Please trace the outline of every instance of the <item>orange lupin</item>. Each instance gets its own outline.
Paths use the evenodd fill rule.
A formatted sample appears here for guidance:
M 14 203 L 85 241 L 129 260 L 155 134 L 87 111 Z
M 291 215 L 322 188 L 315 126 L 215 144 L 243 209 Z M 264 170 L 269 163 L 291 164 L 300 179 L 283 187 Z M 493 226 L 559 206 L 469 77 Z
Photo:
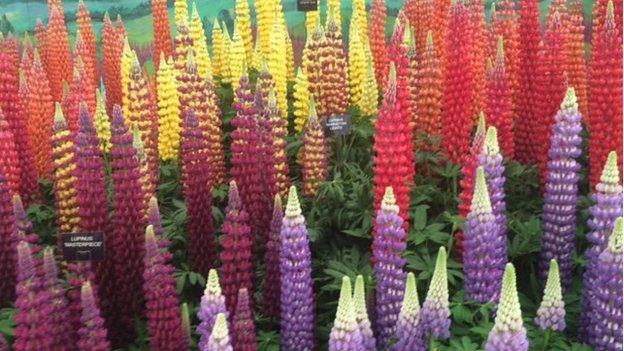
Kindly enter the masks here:
M 500 137 L 502 153 L 505 159 L 512 160 L 515 154 L 515 148 L 513 134 L 513 118 L 511 93 L 505 65 L 506 58 L 504 54 L 504 42 L 502 36 L 499 36 L 497 47 L 497 53 L 494 64 L 488 60 L 487 80 L 486 95 L 487 96 L 486 113 L 489 125 L 496 128 Z
M 7 181 L 12 195 L 20 195 L 20 179 L 21 175 L 20 168 L 20 164 L 17 151 L 13 133 L 1 109 L 0 110 L 0 151 L 3 155 L 0 159 L 0 171 Z
M 474 93 L 473 95 L 472 114 L 476 119 L 480 112 L 484 110 L 485 106 L 486 65 L 488 48 L 487 47 L 488 39 L 486 29 L 484 11 L 484 0 L 470 0 L 468 3 L 472 41 L 472 77 Z
M 81 72 L 81 86 L 78 88 L 84 91 L 85 97 L 84 101 L 87 105 L 91 116 L 95 112 L 96 102 L 95 92 L 97 88 L 97 84 L 96 61 L 92 61 L 93 57 L 89 54 L 89 49 L 84 40 L 81 31 L 77 30 L 76 37 L 74 55 L 74 71 L 73 78 L 76 79 L 76 68 L 80 66 Z
M 31 148 L 35 153 L 36 166 L 39 177 L 48 177 L 51 167 L 51 151 L 50 138 L 52 130 L 52 117 L 54 114 L 54 106 L 47 77 L 37 51 L 35 50 L 34 57 L 34 61 L 27 76 L 28 88 L 28 134 L 29 144 Z
M 71 82 L 68 96 L 64 106 L 67 123 L 70 131 L 74 133 L 77 132 L 78 124 L 79 105 L 84 102 L 90 110 L 92 105 L 95 110 L 95 88 L 92 89 L 88 88 L 89 84 L 85 66 L 79 57 L 74 68 L 73 78 Z
M 104 19 L 102 33 L 102 61 L 104 76 L 104 82 L 106 89 L 106 102 L 108 115 L 111 115 L 112 109 L 115 104 L 121 105 L 122 101 L 122 96 L 120 74 L 120 59 L 124 44 L 124 38 L 115 27 L 106 12 Z
M 535 91 L 535 97 L 533 101 L 535 108 L 535 118 L 532 124 L 533 141 L 531 145 L 533 158 L 537 161 L 543 185 L 547 174 L 548 153 L 555 115 L 558 110 L 566 92 L 565 75 L 563 64 L 565 60 L 564 52 L 565 38 L 564 28 L 560 16 L 556 11 L 548 25 L 538 55 L 538 65 L 536 70 Z
M 167 4 L 167 0 L 151 0 L 153 20 L 154 47 L 153 52 L 154 61 L 157 71 L 159 64 L 158 58 L 163 57 L 169 57 L 172 53 L 173 46 L 172 45 L 171 35 L 168 16 Z
M 48 62 L 47 60 L 48 54 L 48 47 L 47 32 L 45 27 L 41 19 L 37 19 L 37 23 L 35 29 L 35 36 L 40 57 L 43 66 L 47 73 Z
M 92 78 L 95 83 L 92 87 L 96 88 L 98 80 L 97 61 L 97 52 L 95 35 L 93 29 L 92 20 L 88 9 L 83 0 L 79 0 L 76 20 L 77 24 L 77 32 L 81 33 L 81 38 L 86 48 L 85 53 L 81 55 L 84 63 L 87 70 L 87 74 Z M 90 109 L 95 106 L 89 106 L 91 114 L 94 110 Z M 75 47 L 78 47 L 77 42 Z
M 61 101 L 63 91 L 62 82 L 71 80 L 73 66 L 70 52 L 68 35 L 65 24 L 64 14 L 62 10 L 62 6 L 51 6 L 50 17 L 47 32 L 47 45 L 49 65 L 47 73 L 50 81 L 50 87 L 53 99 L 56 101 Z
M 493 11 L 492 24 L 492 31 L 490 39 L 490 57 L 495 58 L 497 54 L 496 52 L 498 37 L 502 35 L 504 42 L 504 50 L 506 78 L 509 82 L 509 87 L 511 91 L 513 111 L 514 111 L 514 122 L 518 113 L 518 108 L 517 104 L 520 86 L 520 63 L 519 59 L 520 55 L 520 39 L 518 29 L 518 17 L 515 10 L 514 0 L 502 0 L 499 4 L 498 11 Z
M 587 83 L 585 57 L 585 42 L 584 35 L 585 27 L 583 21 L 583 5 L 581 0 L 573 0 L 573 2 L 567 16 L 566 27 L 565 53 L 566 57 L 565 64 L 565 69 L 568 82 L 568 85 L 574 87 L 578 101 L 579 109 L 587 123 L 588 112 L 587 107 Z
M 441 136 L 441 119 L 443 100 L 443 82 L 442 73 L 440 67 L 440 60 L 435 49 L 433 41 L 433 32 L 429 31 L 427 37 L 427 44 L 422 56 L 418 72 L 417 107 L 418 115 L 416 131 L 428 136 L 430 143 L 426 148 L 433 149 L 432 139 Z
M 389 59 L 387 55 L 386 32 L 386 5 L 385 0 L 373 0 L 371 14 L 370 40 L 371 50 L 373 55 L 373 59 L 377 84 L 380 89 L 384 88 L 388 73 L 389 65 Z M 319 114 L 322 115 L 320 109 L 319 107 Z M 319 98 L 315 94 L 315 98 Z

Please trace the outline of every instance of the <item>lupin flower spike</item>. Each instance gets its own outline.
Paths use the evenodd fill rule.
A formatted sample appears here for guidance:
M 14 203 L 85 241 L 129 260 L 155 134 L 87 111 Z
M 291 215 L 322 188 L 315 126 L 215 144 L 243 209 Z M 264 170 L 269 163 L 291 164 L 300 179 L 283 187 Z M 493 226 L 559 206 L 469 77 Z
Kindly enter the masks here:
M 213 329 L 211 333 L 205 348 L 199 349 L 202 351 L 233 351 L 231 340 L 226 319 L 224 313 L 219 313 L 216 318 L 215 324 Z
M 613 226 L 613 230 L 606 248 L 598 258 L 598 263 L 597 267 L 598 277 L 595 283 L 596 287 L 596 293 L 590 301 L 591 309 L 588 344 L 596 350 L 616 351 L 622 348 L 622 321 L 621 312 L 623 307 L 622 302 L 622 277 L 623 225 L 622 217 L 618 217 Z
M 554 258 L 558 262 L 561 273 L 561 280 L 564 291 L 570 288 L 572 280 L 573 258 L 576 230 L 576 219 L 580 164 L 578 159 L 582 153 L 581 146 L 582 139 L 580 135 L 582 129 L 581 120 L 574 88 L 568 88 L 560 110 L 555 117 L 548 163 L 542 217 L 542 247 L 540 259 L 540 277 L 546 278 L 550 260 Z
M 83 283 L 81 290 L 81 302 L 82 310 L 80 319 L 81 323 L 81 328 L 77 331 L 78 335 L 77 346 L 79 351 L 107 351 L 111 350 L 110 344 L 107 338 L 107 330 L 95 297 L 91 283 L 88 281 Z
M 537 317 L 535 318 L 535 322 L 542 330 L 550 329 L 558 331 L 563 331 L 566 325 L 565 318 L 565 309 L 564 305 L 557 261 L 553 259 L 550 262 L 550 266 L 547 281 L 545 286 L 543 299 L 537 311 Z
M 616 152 L 611 151 L 603 168 L 600 182 L 595 187 L 592 197 L 594 204 L 589 210 L 590 216 L 588 220 L 588 226 L 591 230 L 586 236 L 591 246 L 585 251 L 586 263 L 586 268 L 583 277 L 583 287 L 581 303 L 581 311 L 579 331 L 579 338 L 584 341 L 587 340 L 590 317 L 592 315 L 591 306 L 591 301 L 596 293 L 596 286 L 595 282 L 598 277 L 598 273 L 596 269 L 599 255 L 603 252 L 607 245 L 609 237 L 612 232 L 615 219 L 622 216 L 622 187 L 620 184 L 620 178 Z
M 199 345 L 200 350 L 205 350 L 209 338 L 214 326 L 218 314 L 223 314 L 227 319 L 228 313 L 225 303 L 225 298 L 222 294 L 218 273 L 215 269 L 211 269 L 208 275 L 206 286 L 204 293 L 201 299 L 200 307 L 197 316 L 200 321 L 197 327 L 197 332 L 200 336 Z
M 351 289 L 351 282 L 349 277 L 343 276 L 342 282 L 336 315 L 333 326 L 330 333 L 329 346 L 329 351 L 357 351 L 362 350 L 362 338 L 358 328 L 354 308 Z
M 362 275 L 358 275 L 356 278 L 353 296 L 354 311 L 360 334 L 362 338 L 362 351 L 374 351 L 376 342 L 372 331 L 366 304 L 366 294 L 364 284 L 364 279 Z
M 281 339 L 282 347 L 286 350 L 312 350 L 314 346 L 314 318 L 313 295 L 313 285 L 311 273 L 311 256 L 307 231 L 295 187 L 291 186 L 288 197 L 281 233 L 282 247 L 280 251 L 281 295 Z
M 466 298 L 482 303 L 493 302 L 497 301 L 504 268 L 498 263 L 499 259 L 498 254 L 501 250 L 499 249 L 498 230 L 496 219 L 492 212 L 490 198 L 483 168 L 479 167 L 476 173 L 475 189 L 472 200 L 471 210 L 467 217 L 464 234 L 464 269 Z M 506 255 L 501 258 L 506 260 Z
M 399 210 L 392 187 L 387 187 L 379 210 L 376 216 L 376 234 L 373 240 L 373 252 L 375 256 L 374 268 L 377 282 L 376 295 L 376 327 L 378 331 L 377 344 L 378 348 L 386 348 L 389 340 L 395 332 L 397 319 L 401 308 L 402 296 L 404 289 L 405 275 L 403 268 L 406 260 L 401 256 L 406 247 L 405 238 L 405 232 L 403 228 L 403 221 L 399 214 Z
M 405 288 L 401 310 L 397 322 L 397 335 L 398 341 L 393 350 L 400 351 L 425 351 L 427 347 L 426 342 L 421 325 L 420 316 L 420 307 L 414 273 L 409 272 L 406 279 Z
M 516 275 L 514 266 L 509 262 L 506 266 L 502 284 L 501 296 L 496 315 L 494 327 L 489 333 L 485 349 L 487 351 L 527 351 L 529 345 L 525 329 L 523 325 L 520 306 L 516 284 Z
M 446 259 L 447 261 L 446 250 L 444 247 L 440 247 L 437 257 L 436 264 L 427 295 L 420 311 L 420 317 L 424 332 L 426 337 L 441 339 L 446 339 L 450 337 L 450 315 L 447 270 Z

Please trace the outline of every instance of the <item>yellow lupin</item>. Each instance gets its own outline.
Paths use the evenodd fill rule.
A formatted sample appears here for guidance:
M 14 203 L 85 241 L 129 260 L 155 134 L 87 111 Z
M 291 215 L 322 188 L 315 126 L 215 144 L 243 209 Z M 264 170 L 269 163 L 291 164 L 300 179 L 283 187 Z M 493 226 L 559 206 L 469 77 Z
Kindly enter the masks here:
M 265 58 L 267 58 L 270 52 L 270 37 L 273 30 L 275 18 L 276 3 L 271 0 L 264 0 L 262 1 L 255 1 L 256 14 L 257 20 L 257 39 L 260 43 L 260 50 Z
M 254 51 L 252 59 L 250 68 L 252 68 L 259 71 L 262 65 L 263 59 L 264 61 L 262 53 L 260 49 L 260 42 L 259 37 L 257 37 L 255 43 Z
M 177 159 L 179 147 L 181 126 L 180 125 L 180 115 L 179 100 L 175 76 L 175 72 L 171 64 L 171 60 L 168 61 L 161 55 L 159 67 L 156 77 L 157 83 L 157 90 L 158 120 L 159 124 L 158 135 L 158 147 L 161 160 L 170 160 Z
M 187 0 L 175 0 L 174 3 L 174 18 L 176 26 L 176 27 L 180 25 L 181 24 L 186 22 L 188 18 L 188 13 Z
M 295 76 L 295 72 L 294 53 L 292 41 L 290 35 L 286 26 L 284 26 L 283 31 L 285 39 L 286 59 L 286 72 L 287 80 L 290 81 L 294 80 Z
M 280 115 L 285 118 L 287 115 L 287 71 L 287 53 L 283 28 L 276 17 L 270 39 L 270 44 L 271 48 L 267 63 L 270 71 L 273 76 L 275 83 L 277 100 L 280 111 Z
M 231 64 L 230 64 L 232 45 L 232 40 L 226 25 L 222 27 L 223 35 L 222 55 L 221 70 L 221 81 L 224 83 L 231 83 L 233 78 L 238 74 L 231 71 Z
M 222 68 L 224 60 L 223 57 L 223 48 L 224 42 L 223 33 L 220 26 L 216 18 L 213 23 L 211 40 L 212 40 L 213 59 L 212 72 L 213 76 L 222 76 Z
M 212 65 L 208 50 L 204 28 L 195 3 L 193 3 L 192 8 L 189 27 L 191 36 L 193 40 L 193 44 L 198 66 L 198 74 L 204 79 L 208 74 L 212 74 Z
M 124 45 L 122 53 L 120 60 L 120 77 L 121 81 L 122 101 L 122 109 L 126 117 L 128 113 L 128 86 L 130 79 L 131 68 L 133 63 L 135 54 L 130 47 L 129 42 L 126 36 L 124 40 Z
M 248 0 L 236 0 L 235 8 L 236 20 L 237 27 L 244 44 L 246 58 L 247 62 L 252 62 L 253 54 L 253 41 L 251 27 L 250 11 L 248 3 Z
M 318 0 L 317 2 L 317 11 L 309 11 L 305 13 L 305 16 L 306 34 L 309 35 L 313 33 L 315 29 L 317 24 L 320 20 L 320 11 L 318 11 Z
M 352 4 L 353 12 L 353 16 L 357 16 L 359 23 L 359 32 L 362 44 L 366 47 L 368 40 L 368 28 L 367 17 L 366 13 L 365 0 L 353 0 L 353 6 Z
M 361 41 L 360 30 L 360 23 L 357 12 L 355 12 L 351 18 L 349 29 L 349 70 L 350 100 L 351 105 L 361 106 L 362 97 L 366 78 L 366 61 L 364 48 Z
M 310 98 L 309 87 L 307 76 L 301 68 L 298 68 L 294 86 L 294 91 L 293 95 L 294 99 L 294 103 L 295 129 L 298 133 L 302 131 L 308 119 Z
M 109 152 L 111 148 L 111 143 L 110 141 L 111 137 L 110 120 L 107 114 L 106 110 L 106 106 L 102 92 L 99 88 L 96 93 L 96 109 L 94 119 L 94 123 L 98 138 L 101 150 L 105 153 Z
M 341 0 L 327 0 L 327 11 L 331 11 L 333 15 L 336 24 L 340 31 L 341 29 Z
M 238 23 L 235 23 L 234 30 L 229 52 L 230 56 L 229 57 L 230 70 L 232 77 L 232 86 L 234 91 L 238 88 L 239 84 L 239 80 L 240 76 L 243 71 L 243 67 L 246 67 L 246 58 L 244 44 L 238 28 L 239 28 Z
M 371 57 L 369 55 L 368 58 L 366 75 L 359 107 L 363 115 L 367 116 L 371 116 L 376 114 L 378 109 L 378 89 L 376 81 L 375 74 Z

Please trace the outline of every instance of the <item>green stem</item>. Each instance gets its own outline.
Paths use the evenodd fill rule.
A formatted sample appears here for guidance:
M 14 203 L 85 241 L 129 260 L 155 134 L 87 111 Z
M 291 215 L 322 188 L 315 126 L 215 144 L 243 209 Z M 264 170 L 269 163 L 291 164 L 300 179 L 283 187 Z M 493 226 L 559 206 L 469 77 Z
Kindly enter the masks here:
M 548 350 L 548 346 L 550 337 L 552 332 L 552 329 L 548 328 L 545 333 L 544 342 L 542 349 L 544 351 Z
M 431 351 L 435 350 L 435 339 L 434 337 L 430 335 L 429 339 L 429 343 L 428 350 Z

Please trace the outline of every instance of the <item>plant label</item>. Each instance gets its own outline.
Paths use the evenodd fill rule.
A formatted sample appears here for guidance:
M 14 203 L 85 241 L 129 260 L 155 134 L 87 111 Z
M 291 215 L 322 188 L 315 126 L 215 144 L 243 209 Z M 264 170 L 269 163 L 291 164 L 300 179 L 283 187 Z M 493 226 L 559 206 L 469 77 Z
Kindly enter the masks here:
M 62 250 L 64 258 L 69 261 L 102 261 L 105 256 L 104 238 L 102 232 L 91 232 L 87 233 L 61 233 L 62 243 Z
M 309 11 L 317 11 L 317 1 L 319 0 L 297 0 L 297 7 L 298 11 L 308 12 Z
M 340 115 L 338 116 L 330 116 L 325 119 L 325 128 L 327 132 L 334 136 L 338 136 L 347 135 L 351 133 L 351 115 Z

